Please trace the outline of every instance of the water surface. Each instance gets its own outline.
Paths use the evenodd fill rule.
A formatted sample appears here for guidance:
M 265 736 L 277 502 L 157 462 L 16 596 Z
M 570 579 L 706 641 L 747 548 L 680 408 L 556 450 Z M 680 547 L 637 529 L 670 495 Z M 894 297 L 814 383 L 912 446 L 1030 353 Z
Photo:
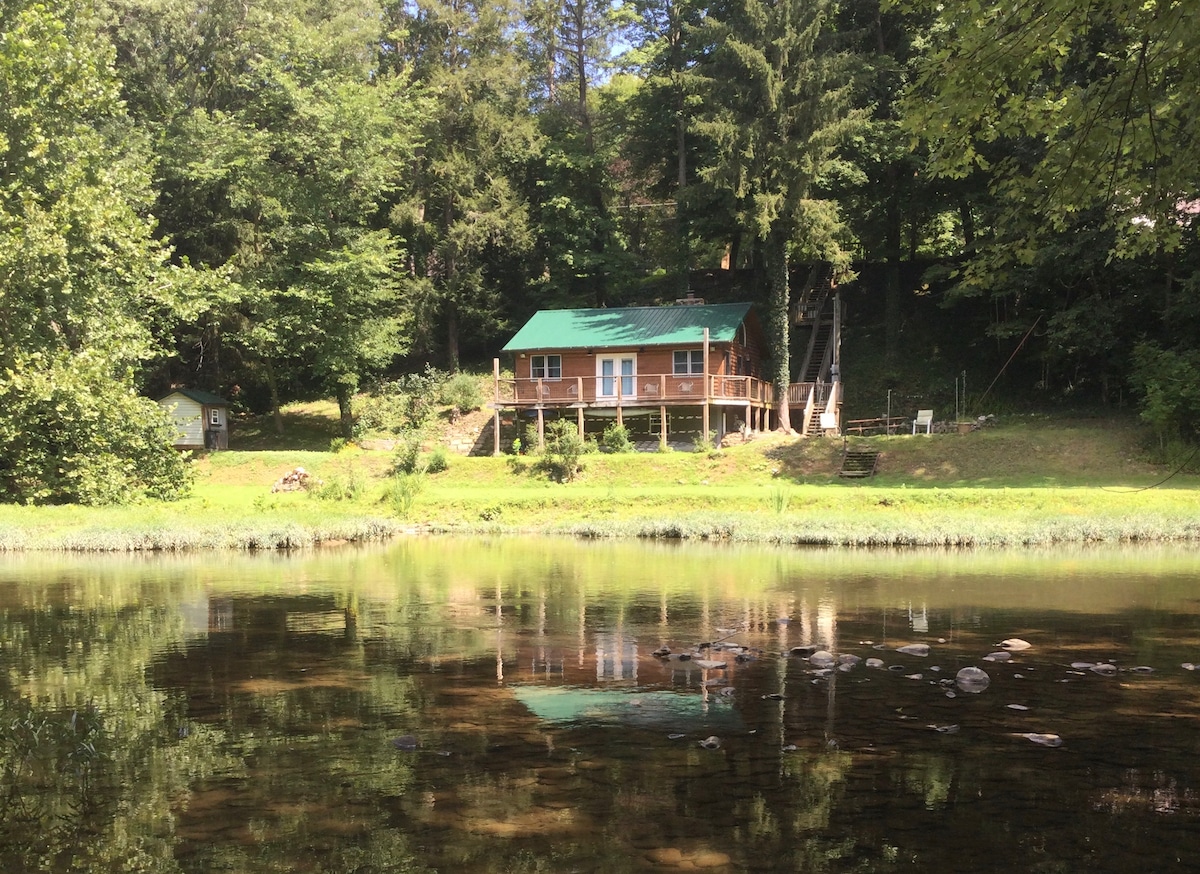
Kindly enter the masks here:
M 389 546 L 280 556 L 204 555 L 131 559 L 37 556 L 0 559 L 0 869 L 68 871 L 624 872 L 629 871 L 1184 871 L 1200 864 L 1200 673 L 1182 666 L 1200 662 L 1200 560 L 1190 551 L 1159 547 L 1026 553 L 842 551 L 530 540 L 414 539 Z M 804 646 L 863 660 L 840 669 L 812 663 Z M 966 691 L 952 682 L 961 667 L 987 671 L 985 691 Z M 1032 644 L 1004 660 L 984 660 L 1012 637 Z M 927 657 L 897 652 L 911 643 L 929 645 Z

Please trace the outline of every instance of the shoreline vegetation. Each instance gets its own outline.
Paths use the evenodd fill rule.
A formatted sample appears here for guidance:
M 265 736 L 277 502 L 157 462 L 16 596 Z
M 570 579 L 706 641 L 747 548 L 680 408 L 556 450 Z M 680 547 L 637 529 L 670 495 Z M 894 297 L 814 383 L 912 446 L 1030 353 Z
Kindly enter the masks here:
M 172 552 L 202 550 L 282 550 L 389 539 L 412 534 L 531 535 L 731 542 L 833 547 L 1024 547 L 1063 544 L 1200 541 L 1200 482 L 1187 466 L 1149 463 L 1134 423 L 1095 419 L 1067 422 L 1027 420 L 965 435 L 900 436 L 850 440 L 881 452 L 877 476 L 862 481 L 838 478 L 842 439 L 794 439 L 771 435 L 718 451 L 583 455 L 583 472 L 571 483 L 553 482 L 533 456 L 450 458 L 442 471 L 397 475 L 393 452 L 346 447 L 337 452 L 269 450 L 220 452 L 197 460 L 194 494 L 184 500 L 113 507 L 0 505 L 0 552 L 45 551 L 112 552 Z M 307 492 L 271 493 L 272 483 L 298 466 L 318 480 Z

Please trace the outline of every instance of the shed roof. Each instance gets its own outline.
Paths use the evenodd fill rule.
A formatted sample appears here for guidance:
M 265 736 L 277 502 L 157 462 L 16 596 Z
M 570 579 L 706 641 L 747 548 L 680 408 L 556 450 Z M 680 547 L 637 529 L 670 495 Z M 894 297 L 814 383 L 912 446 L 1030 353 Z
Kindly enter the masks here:
M 504 347 L 502 351 L 523 351 L 541 349 L 564 349 L 687 344 L 701 343 L 704 327 L 709 328 L 710 342 L 732 342 L 751 307 L 749 303 L 662 306 L 601 309 L 541 310 L 534 314 Z
M 198 389 L 182 388 L 174 390 L 167 395 L 159 399 L 159 402 L 165 401 L 173 395 L 180 394 L 204 406 L 228 406 L 228 401 L 215 394 Z

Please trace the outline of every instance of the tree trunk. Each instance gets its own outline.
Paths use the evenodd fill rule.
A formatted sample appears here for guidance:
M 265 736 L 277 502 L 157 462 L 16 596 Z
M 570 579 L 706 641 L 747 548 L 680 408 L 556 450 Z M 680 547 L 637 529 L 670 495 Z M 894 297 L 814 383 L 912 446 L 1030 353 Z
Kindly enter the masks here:
M 900 357 L 900 329 L 901 313 L 900 266 L 902 242 L 902 219 L 899 201 L 899 182 L 897 169 L 893 164 L 888 173 L 890 190 L 886 204 L 885 246 L 886 266 L 885 293 L 885 343 L 884 356 L 885 366 L 889 373 L 895 370 Z
M 271 407 L 275 430 L 277 435 L 282 435 L 284 431 L 277 379 L 272 365 L 269 359 L 264 359 L 264 370 L 269 391 Z
M 447 347 L 448 369 L 451 374 L 456 374 L 459 370 L 460 360 L 459 323 L 457 307 L 453 302 L 449 302 L 447 306 Z
M 790 295 L 788 275 L 788 263 L 785 235 L 779 229 L 773 229 L 764 243 L 763 251 L 770 301 L 767 332 L 773 364 L 773 380 L 776 392 L 776 406 L 779 428 L 790 435 L 795 433 L 791 425 L 788 392 L 790 381 Z
M 353 440 L 353 431 L 352 392 L 349 386 L 339 381 L 336 393 L 339 410 L 339 425 L 342 438 L 348 441 Z

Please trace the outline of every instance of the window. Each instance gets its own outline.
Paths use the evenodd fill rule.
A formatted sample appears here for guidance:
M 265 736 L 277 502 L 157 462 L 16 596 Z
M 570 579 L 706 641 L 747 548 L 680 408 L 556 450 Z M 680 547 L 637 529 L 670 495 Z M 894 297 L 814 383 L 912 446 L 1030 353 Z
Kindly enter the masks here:
M 687 350 L 685 351 L 674 351 L 673 356 L 673 375 L 702 374 L 704 369 L 703 350 Z
M 531 378 L 536 379 L 545 379 L 560 380 L 562 375 L 561 355 L 535 355 L 530 358 Z
M 209 411 L 209 417 L 210 425 L 217 426 L 221 425 L 221 419 L 220 410 L 217 408 L 211 408 Z

